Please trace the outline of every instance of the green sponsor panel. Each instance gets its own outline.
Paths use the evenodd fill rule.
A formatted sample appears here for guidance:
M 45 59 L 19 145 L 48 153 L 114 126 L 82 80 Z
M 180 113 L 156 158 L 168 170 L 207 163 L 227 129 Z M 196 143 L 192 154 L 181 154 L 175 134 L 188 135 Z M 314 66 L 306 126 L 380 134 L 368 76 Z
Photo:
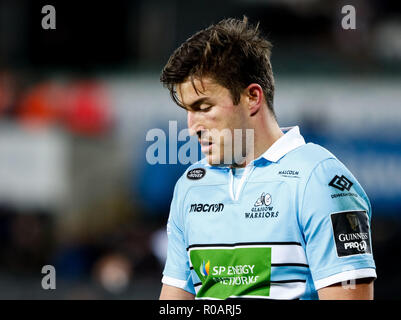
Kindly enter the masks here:
M 202 286 L 196 297 L 204 297 L 221 299 L 225 299 L 231 296 L 269 296 L 270 292 L 271 262 L 271 248 L 267 247 L 236 247 L 238 248 L 228 249 L 223 248 L 213 249 L 204 248 L 200 249 L 191 249 L 190 256 L 192 266 L 202 282 Z

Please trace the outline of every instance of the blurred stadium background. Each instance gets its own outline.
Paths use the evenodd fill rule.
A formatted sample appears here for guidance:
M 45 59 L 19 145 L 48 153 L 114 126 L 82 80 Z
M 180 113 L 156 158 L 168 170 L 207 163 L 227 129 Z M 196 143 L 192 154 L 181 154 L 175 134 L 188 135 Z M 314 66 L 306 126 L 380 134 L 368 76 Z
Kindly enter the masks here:
M 401 213 L 401 3 L 392 1 L 245 0 L 219 1 L 157 0 L 98 2 L 84 1 L 26 1 L 0 0 L 0 299 L 158 299 L 166 242 L 164 230 L 175 180 L 186 169 L 184 165 L 149 165 L 145 158 L 146 149 L 151 143 L 144 138 L 150 128 L 168 129 L 169 120 L 179 120 L 179 127 L 185 128 L 185 113 L 171 102 L 168 93 L 159 83 L 159 72 L 174 48 L 196 31 L 223 18 L 248 16 L 251 22 L 260 21 L 262 29 L 274 45 L 272 59 L 276 82 L 275 106 L 281 127 L 299 125 L 307 140 L 322 144 L 339 157 L 361 182 L 371 199 L 373 210 L 373 244 L 378 275 L 375 287 L 376 299 L 400 299 L 401 273 L 400 274 Z M 341 25 L 341 7 L 349 4 L 356 7 L 356 30 L 342 30 Z M 57 290 L 43 290 L 41 268 L 46 264 L 54 265 L 57 273 Z M 56 7 L 56 30 L 43 30 L 41 9 L 47 3 Z

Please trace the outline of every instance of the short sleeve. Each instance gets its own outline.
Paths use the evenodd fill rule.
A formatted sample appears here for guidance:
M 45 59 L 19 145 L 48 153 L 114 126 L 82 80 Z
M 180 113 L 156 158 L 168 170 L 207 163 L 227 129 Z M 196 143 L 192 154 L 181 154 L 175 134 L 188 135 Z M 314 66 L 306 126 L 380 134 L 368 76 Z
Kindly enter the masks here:
M 183 226 L 184 226 L 182 215 L 180 211 L 181 210 L 180 199 L 184 195 L 180 193 L 179 180 L 175 186 L 173 198 L 170 208 L 170 212 L 167 224 L 168 247 L 167 252 L 167 258 L 163 274 L 162 283 L 183 289 L 195 295 L 195 292 L 191 276 L 190 268 L 185 243 Z
M 371 207 L 368 197 L 358 182 L 348 169 L 339 161 L 339 160 L 332 158 L 322 161 L 314 168 L 305 186 L 299 220 L 305 242 L 306 255 L 316 290 L 335 283 L 369 277 L 376 278 L 375 264 L 373 259 L 371 237 Z

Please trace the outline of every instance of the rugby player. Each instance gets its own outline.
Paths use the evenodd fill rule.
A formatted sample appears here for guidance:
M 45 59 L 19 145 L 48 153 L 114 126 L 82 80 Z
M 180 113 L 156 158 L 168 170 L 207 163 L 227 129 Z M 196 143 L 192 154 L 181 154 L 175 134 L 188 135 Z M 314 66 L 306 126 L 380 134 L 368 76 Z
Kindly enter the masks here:
M 305 142 L 298 127 L 279 128 L 273 107 L 274 81 L 270 59 L 271 45 L 244 16 L 243 20 L 227 19 L 198 32 L 177 48 L 162 71 L 161 81 L 170 91 L 173 100 L 187 111 L 188 127 L 191 133 L 198 136 L 205 158 L 189 167 L 176 184 L 167 225 L 168 243 L 167 261 L 163 273 L 160 299 L 218 299 L 241 298 L 290 299 L 373 299 L 373 282 L 376 277 L 371 241 L 371 207 L 368 197 L 354 176 L 332 153 L 317 144 Z M 225 139 L 236 130 L 253 131 L 252 139 Z M 243 158 L 239 162 L 234 147 L 239 144 Z M 245 145 L 251 140 L 251 147 Z

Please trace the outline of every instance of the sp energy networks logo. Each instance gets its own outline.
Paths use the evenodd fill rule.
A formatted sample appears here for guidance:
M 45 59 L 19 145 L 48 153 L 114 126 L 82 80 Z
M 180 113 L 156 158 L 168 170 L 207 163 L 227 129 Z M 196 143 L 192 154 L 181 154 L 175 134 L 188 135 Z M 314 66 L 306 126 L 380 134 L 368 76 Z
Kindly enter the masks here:
M 253 207 L 250 212 L 245 212 L 245 218 L 268 218 L 272 217 L 273 218 L 278 217 L 279 212 L 278 211 L 274 211 L 274 207 L 272 205 L 272 197 L 269 193 L 265 193 L 263 192 L 257 199 Z
M 209 275 L 210 267 L 210 261 L 206 261 L 208 262 L 206 264 L 204 260 L 203 261 L 201 265 L 199 271 L 200 269 L 200 273 L 203 277 L 207 277 Z
M 369 222 L 366 211 L 349 211 L 347 212 L 340 212 L 331 214 L 331 218 L 337 252 L 337 256 L 342 257 L 351 255 L 371 253 Z
M 224 299 L 231 297 L 252 296 L 266 297 L 270 295 L 271 255 L 271 248 L 266 246 L 254 247 L 250 245 L 243 245 L 231 247 L 221 247 L 212 245 L 209 247 L 195 247 L 189 248 L 189 258 L 194 269 L 201 282 L 194 284 L 197 297 Z

